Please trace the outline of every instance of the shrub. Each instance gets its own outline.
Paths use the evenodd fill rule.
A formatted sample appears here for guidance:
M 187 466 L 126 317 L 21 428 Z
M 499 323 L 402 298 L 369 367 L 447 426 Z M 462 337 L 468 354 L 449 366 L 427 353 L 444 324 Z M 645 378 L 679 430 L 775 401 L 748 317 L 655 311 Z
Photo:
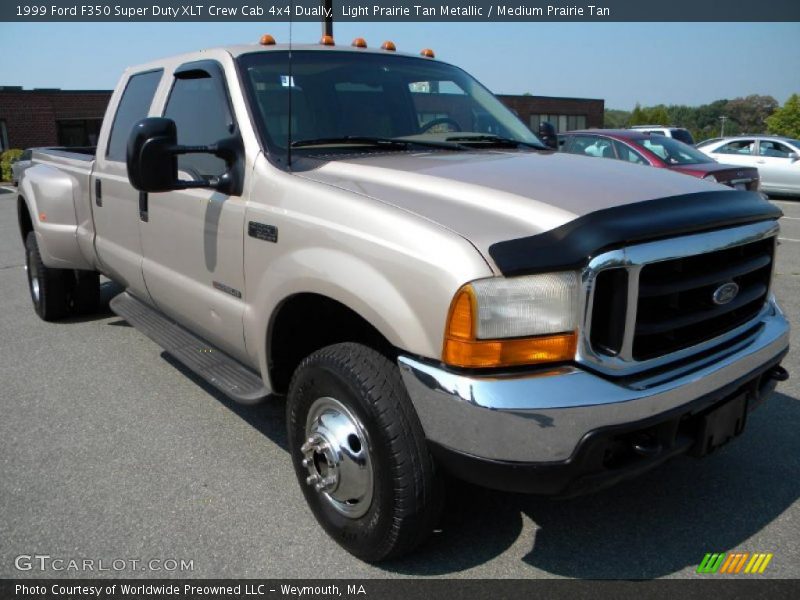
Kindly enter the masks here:
M 23 152 L 21 149 L 10 149 L 0 153 L 0 180 L 5 181 L 10 181 L 12 177 L 11 167 L 12 163 L 19 159 Z

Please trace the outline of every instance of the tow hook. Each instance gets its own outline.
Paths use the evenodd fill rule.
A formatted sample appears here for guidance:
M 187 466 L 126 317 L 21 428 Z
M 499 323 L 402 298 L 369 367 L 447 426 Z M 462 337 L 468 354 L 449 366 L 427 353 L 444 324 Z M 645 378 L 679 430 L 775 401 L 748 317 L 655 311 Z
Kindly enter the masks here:
M 780 365 L 776 365 L 771 369 L 767 372 L 767 377 L 774 380 L 779 382 L 783 382 L 789 379 L 789 372 L 785 368 Z
M 638 434 L 632 441 L 631 446 L 634 452 L 639 455 L 645 457 L 652 457 L 658 455 L 662 450 L 662 445 L 654 436 L 647 434 Z

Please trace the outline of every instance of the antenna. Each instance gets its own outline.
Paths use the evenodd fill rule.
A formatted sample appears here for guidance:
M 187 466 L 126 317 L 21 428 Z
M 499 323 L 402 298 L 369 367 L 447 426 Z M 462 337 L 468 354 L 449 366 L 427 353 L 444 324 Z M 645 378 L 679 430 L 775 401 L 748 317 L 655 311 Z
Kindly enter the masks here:
M 288 115 L 287 138 L 287 168 L 291 171 L 292 157 L 292 111 L 293 89 L 293 71 L 292 66 L 293 62 L 292 47 L 292 14 L 294 11 L 294 1 L 292 1 L 291 10 L 289 14 L 289 39 L 288 70 L 288 80 L 287 84 L 288 94 Z

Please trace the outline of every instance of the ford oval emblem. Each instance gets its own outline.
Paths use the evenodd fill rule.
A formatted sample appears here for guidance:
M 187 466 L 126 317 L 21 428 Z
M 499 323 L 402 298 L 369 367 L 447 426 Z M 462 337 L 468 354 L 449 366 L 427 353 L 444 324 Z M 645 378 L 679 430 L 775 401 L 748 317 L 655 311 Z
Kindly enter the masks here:
M 739 285 L 734 282 L 728 282 L 723 284 L 714 291 L 712 298 L 714 303 L 718 305 L 724 305 L 729 303 L 737 297 L 739 290 Z

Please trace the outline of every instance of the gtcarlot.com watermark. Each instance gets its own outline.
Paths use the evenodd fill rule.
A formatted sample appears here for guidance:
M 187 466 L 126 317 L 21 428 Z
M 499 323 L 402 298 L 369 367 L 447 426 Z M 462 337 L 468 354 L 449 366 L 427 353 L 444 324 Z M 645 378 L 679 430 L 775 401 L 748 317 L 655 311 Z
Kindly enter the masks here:
M 164 558 L 152 558 L 148 559 L 134 558 L 114 558 L 110 559 L 84 558 L 70 558 L 54 556 L 43 554 L 20 554 L 14 560 L 14 566 L 19 571 L 50 572 L 123 572 L 139 571 L 164 572 L 190 572 L 194 570 L 194 559 Z

